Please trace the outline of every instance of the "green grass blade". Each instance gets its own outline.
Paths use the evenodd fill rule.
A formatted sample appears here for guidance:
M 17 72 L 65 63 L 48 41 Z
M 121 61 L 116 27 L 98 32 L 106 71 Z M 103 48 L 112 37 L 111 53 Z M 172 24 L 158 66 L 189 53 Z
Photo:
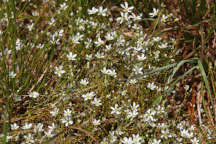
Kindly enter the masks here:
M 167 93 L 170 92 L 170 88 L 172 88 L 177 82 L 188 74 L 192 72 L 192 71 L 197 68 L 199 67 L 195 66 L 193 67 L 186 72 L 182 75 L 180 76 L 170 85 L 169 89 L 168 89 L 163 92 L 164 93 L 160 95 L 153 101 L 152 106 L 156 105 L 160 103 L 162 99 L 162 95 Z
M 208 91 L 212 105 L 213 105 L 213 101 L 211 93 L 209 84 L 206 73 L 204 69 L 203 65 L 200 59 L 198 61 L 199 68 L 201 72 L 203 78 L 206 88 Z
M 168 83 L 170 83 L 173 78 L 175 74 L 179 69 L 182 65 L 188 62 L 195 62 L 193 61 L 197 60 L 197 58 L 193 58 L 191 59 L 183 60 L 178 63 L 176 67 L 174 67 L 173 71 L 169 78 L 168 79 Z

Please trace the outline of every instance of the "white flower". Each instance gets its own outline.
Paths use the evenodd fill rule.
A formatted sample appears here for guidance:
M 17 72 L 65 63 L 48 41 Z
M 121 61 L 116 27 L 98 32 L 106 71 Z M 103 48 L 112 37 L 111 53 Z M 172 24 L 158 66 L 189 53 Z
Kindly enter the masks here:
M 41 44 L 41 43 L 37 45 L 37 48 L 42 49 L 44 48 L 44 44 Z
M 133 111 L 137 111 L 139 107 L 139 105 L 137 105 L 134 101 L 132 106 L 131 104 L 130 106 L 132 110 Z
M 14 124 L 11 124 L 11 130 L 17 130 L 19 128 L 19 124 L 18 126 L 15 122 Z
M 88 54 L 90 55 L 86 54 L 86 60 L 90 61 L 92 58 L 92 54 Z
M 52 131 L 56 128 L 55 124 L 53 122 L 52 125 L 48 126 L 49 130 Z
M 64 109 L 64 117 L 70 117 L 72 112 L 70 109 L 66 109 L 65 111 Z
M 80 82 L 81 85 L 87 86 L 89 82 L 88 81 L 87 79 L 81 79 Z
M 91 8 L 93 9 L 88 9 L 88 14 L 91 15 L 96 14 L 98 11 L 98 9 L 94 7 Z
M 73 124 L 73 122 L 71 118 L 69 117 L 65 117 L 61 119 L 61 121 L 64 125 L 65 124 L 66 127 Z
M 128 8 L 128 3 L 126 1 L 124 4 L 120 4 L 120 6 L 124 9 L 122 10 L 126 13 L 128 13 L 132 12 L 132 11 L 134 7 L 133 6 L 129 7 Z
M 114 107 L 111 107 L 111 111 L 112 109 L 111 114 L 117 114 L 117 115 L 121 114 L 121 107 L 117 106 L 119 105 L 117 104 L 116 103 Z
M 21 49 L 23 45 L 20 39 L 17 39 L 16 42 L 16 49 L 17 51 Z
M 34 23 L 27 25 L 28 30 L 31 31 L 32 31 L 34 24 Z
M 164 24 L 168 18 L 169 17 L 163 14 L 161 20 Z
M 25 125 L 21 128 L 24 130 L 31 129 L 32 128 L 32 124 L 30 123 L 25 123 Z
M 159 10 L 155 8 L 153 8 L 153 12 L 148 14 L 152 17 L 153 17 L 157 16 L 159 12 Z
M 153 109 L 148 109 L 146 113 L 144 115 L 144 117 L 143 117 L 146 122 L 151 121 L 149 122 L 154 121 L 155 121 L 154 115 L 156 114 L 156 111 L 152 110 Z
M 134 134 L 132 135 L 133 139 L 133 143 L 136 144 L 140 144 L 144 142 L 142 138 L 142 137 L 139 136 L 139 134 L 134 135 L 136 134 Z
M 138 112 L 136 111 L 128 111 L 127 113 L 127 117 L 128 119 L 132 119 L 136 117 L 138 114 Z
M 98 9 L 98 15 L 105 16 L 106 16 L 107 8 L 103 9 L 103 7 L 101 5 Z
M 156 109 L 158 115 L 159 114 L 165 113 L 165 109 L 164 111 L 165 108 L 160 106 L 159 104 Z
M 147 87 L 152 90 L 156 89 L 158 87 L 153 83 L 155 82 L 150 82 L 152 83 L 148 83 Z
M 129 83 L 132 84 L 136 84 L 137 82 L 137 80 L 135 79 L 130 79 Z
M 131 18 L 135 21 L 139 21 L 143 18 L 140 17 L 143 15 L 135 15 L 133 12 L 132 15 L 129 17 Z
M 108 75 L 115 77 L 117 77 L 117 72 L 116 74 L 115 70 L 108 70 Z
M 112 45 L 110 44 L 105 46 L 106 47 L 105 52 L 110 51 L 112 49 Z
M 39 97 L 39 93 L 35 91 L 31 92 L 30 91 L 29 97 L 35 98 Z
M 98 98 L 94 98 L 94 101 L 93 99 L 92 104 L 96 105 L 94 106 L 98 106 L 102 105 L 101 100 Z
M 139 55 L 137 55 L 137 59 L 140 61 L 142 61 L 146 59 L 146 56 L 143 54 Z
M 82 97 L 83 97 L 85 101 L 90 100 L 96 95 L 94 92 L 88 92 L 90 93 L 83 94 Z
M 97 57 L 99 59 L 103 59 L 105 57 L 104 54 L 105 53 L 101 53 L 97 52 L 95 55 L 95 57 Z
M 162 49 L 165 48 L 167 48 L 168 47 L 168 43 L 165 42 L 165 43 L 160 44 L 158 47 Z
M 98 37 L 97 41 L 94 42 L 96 45 L 98 47 L 105 44 L 106 43 L 102 40 L 100 39 L 102 38 Z
M 15 74 L 12 70 L 10 73 L 9 71 L 9 77 L 11 78 L 15 78 L 16 76 L 16 72 Z
M 60 67 L 55 67 L 55 72 L 54 73 L 60 77 L 62 76 L 63 73 L 64 75 L 65 71 L 64 69 L 63 71 L 63 66 L 58 66 Z
M 92 39 L 87 38 L 87 41 L 84 42 L 86 46 L 87 49 L 90 48 L 90 47 L 92 43 Z
M 129 21 L 130 17 L 129 19 L 128 13 L 124 13 L 120 12 L 120 14 L 121 16 L 116 18 L 117 22 L 119 22 L 121 24 L 125 21 Z
M 105 35 L 105 39 L 109 41 L 113 40 L 114 39 L 114 35 L 113 37 L 112 33 L 108 33 Z
M 55 21 L 56 20 L 52 17 L 50 21 L 51 22 L 48 22 L 49 25 L 53 25 Z
M 161 138 L 163 138 L 167 139 L 171 137 L 173 136 L 170 134 L 169 135 L 169 130 L 168 129 L 164 130 L 162 128 L 161 133 L 162 133 Z
M 199 140 L 195 137 L 192 139 L 191 140 L 192 144 L 199 144 Z
M 184 129 L 183 128 L 180 132 L 181 136 L 184 138 L 189 138 L 189 134 L 188 130 Z
M 37 123 L 39 124 L 35 125 L 34 129 L 34 133 L 42 132 L 44 129 L 43 128 L 43 124 L 41 123 Z
M 133 69 L 133 71 L 136 75 L 139 74 L 143 74 L 142 70 L 143 68 L 136 65 Z
M 30 144 L 35 142 L 33 137 L 30 132 L 28 135 L 24 135 L 25 141 L 27 144 Z
M 68 60 L 75 61 L 76 59 L 77 54 L 72 54 L 74 53 L 70 52 L 69 53 L 67 56 Z
M 51 133 L 54 131 L 51 130 L 46 131 L 44 132 L 47 137 L 50 138 L 54 136 L 55 135 Z
M 94 119 L 93 121 L 93 125 L 96 126 L 100 125 L 100 123 L 101 125 L 100 120 L 98 120 Z
M 158 42 L 162 40 L 162 38 L 160 37 L 153 37 L 153 41 L 156 42 Z
M 161 140 L 159 139 L 160 140 L 154 139 L 152 143 L 150 144 L 160 144 Z
M 158 50 L 154 52 L 153 52 L 155 56 L 155 59 L 158 59 L 159 57 L 160 51 Z
M 103 73 L 107 75 L 109 75 L 115 77 L 117 76 L 117 74 L 115 70 L 108 69 L 107 70 L 105 66 L 101 71 Z
M 134 143 L 131 137 L 127 138 L 128 137 L 125 137 L 120 141 L 124 144 L 133 144 Z
M 53 117 L 57 115 L 59 111 L 59 109 L 55 107 L 52 112 L 51 110 L 50 113 Z

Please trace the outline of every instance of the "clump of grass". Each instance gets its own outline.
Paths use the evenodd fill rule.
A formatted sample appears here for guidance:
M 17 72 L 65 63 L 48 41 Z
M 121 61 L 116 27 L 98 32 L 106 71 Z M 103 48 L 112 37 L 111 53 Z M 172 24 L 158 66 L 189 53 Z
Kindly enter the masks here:
M 1 125 L 2 133 L 1 137 L 2 143 L 120 143 L 201 143 L 214 141 L 214 130 L 204 125 L 200 126 L 193 124 L 194 119 L 188 120 L 193 113 L 192 109 L 190 115 L 180 115 L 186 111 L 181 105 L 173 115 L 173 105 L 179 105 L 172 102 L 168 97 L 177 97 L 179 90 L 179 81 L 196 70 L 200 70 L 212 104 L 214 103 L 206 72 L 200 58 L 195 58 L 179 61 L 177 57 L 182 53 L 175 48 L 180 42 L 180 36 L 171 35 L 168 31 L 176 31 L 179 19 L 165 9 L 149 8 L 149 12 L 142 13 L 136 5 L 136 1 L 120 3 L 106 7 L 102 6 L 105 2 L 96 5 L 97 1 L 85 3 L 81 0 L 77 3 L 68 0 L 56 2 L 52 1 L 26 2 L 4 1 L 1 8 L 1 41 L 5 43 L 1 44 L 1 71 L 0 75 L 1 79 L 0 99 L 2 116 Z M 175 79 L 177 73 L 183 65 L 190 63 L 186 68 L 190 69 Z M 208 117 L 212 120 L 211 110 L 203 104 L 204 109 L 208 112 Z M 184 86 L 185 98 L 191 94 L 188 87 Z M 206 130 L 205 135 L 199 135 L 203 132 L 199 129 Z M 169 72 L 172 67 L 174 72 Z

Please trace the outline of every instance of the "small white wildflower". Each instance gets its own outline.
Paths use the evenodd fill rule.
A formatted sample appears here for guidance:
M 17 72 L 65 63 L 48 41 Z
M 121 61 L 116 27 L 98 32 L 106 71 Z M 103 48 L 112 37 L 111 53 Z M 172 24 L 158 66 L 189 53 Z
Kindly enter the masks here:
M 41 123 L 37 123 L 39 124 L 35 125 L 34 129 L 34 133 L 42 132 L 44 129 L 43 128 L 43 124 Z
M 168 43 L 165 42 L 165 43 L 160 44 L 158 47 L 162 49 L 167 48 L 168 47 Z
M 97 126 L 101 124 L 100 121 L 101 120 L 94 119 L 92 123 L 93 123 L 94 126 Z
M 129 83 L 132 84 L 136 84 L 138 81 L 135 79 L 130 79 Z
M 16 73 L 14 71 L 10 71 L 12 72 L 9 72 L 9 77 L 11 78 L 15 78 L 16 77 Z
M 81 85 L 87 86 L 89 82 L 88 81 L 87 79 L 81 79 L 80 82 Z
M 70 52 L 69 53 L 67 56 L 68 60 L 73 61 L 77 60 L 76 59 L 77 54 L 72 54 L 74 53 Z
M 25 141 L 27 144 L 31 144 L 35 143 L 34 139 L 31 133 L 27 134 L 29 135 L 24 135 Z
M 120 115 L 121 113 L 121 107 L 117 106 L 119 105 L 117 104 L 116 103 L 114 107 L 111 107 L 111 111 L 112 109 L 111 114 L 115 114 Z
M 192 144 L 199 144 L 199 140 L 195 137 L 192 139 L 191 140 Z
M 143 54 L 139 55 L 137 55 L 137 59 L 140 61 L 142 61 L 146 59 L 146 56 Z
M 32 31 L 34 24 L 34 23 L 27 25 L 28 30 L 31 31 Z
M 66 127 L 73 124 L 73 122 L 71 118 L 69 117 L 65 117 L 61 119 L 61 121 L 64 125 L 65 124 Z
M 107 10 L 107 8 L 103 9 L 103 7 L 101 5 L 98 9 L 98 15 L 102 16 L 106 16 Z
M 152 17 L 154 17 L 158 16 L 159 10 L 155 8 L 153 8 L 153 12 L 148 14 Z
M 105 53 L 101 53 L 97 52 L 95 55 L 95 57 L 97 57 L 99 59 L 103 59 L 105 57 L 104 54 Z
M 138 66 L 139 65 L 135 65 L 134 69 L 133 67 L 133 71 L 136 75 L 139 74 L 143 74 L 142 69 L 143 71 L 143 68 Z
M 112 49 L 112 45 L 110 44 L 108 45 L 106 45 L 105 48 L 106 48 L 105 51 L 106 52 L 111 50 Z
M 168 18 L 169 17 L 163 14 L 161 20 L 163 23 L 167 23 L 166 22 Z
M 31 129 L 32 127 L 32 123 L 25 123 L 23 127 L 21 128 L 24 130 Z
M 159 138 L 158 140 L 156 139 L 155 138 L 151 144 L 160 144 L 161 142 L 161 140 Z
M 120 4 L 120 6 L 124 9 L 122 10 L 126 13 L 128 13 L 132 12 L 132 11 L 134 7 L 133 6 L 129 7 L 128 8 L 128 3 L 126 1 L 124 4 Z
M 162 128 L 161 133 L 162 133 L 161 138 L 163 138 L 167 139 L 173 136 L 170 134 L 168 129 L 164 130 Z
M 88 92 L 90 93 L 83 94 L 82 97 L 83 97 L 85 101 L 90 100 L 96 95 L 94 92 Z
M 98 11 L 98 9 L 94 7 L 91 8 L 93 9 L 88 9 L 88 14 L 91 15 L 96 14 Z
M 99 36 L 97 40 L 97 41 L 94 42 L 96 45 L 98 47 L 105 44 L 105 43 Z
M 188 138 L 189 137 L 189 133 L 188 130 L 184 129 L 183 128 L 180 132 L 181 136 L 184 138 Z
M 55 67 L 55 72 L 54 73 L 60 77 L 63 75 L 61 74 L 63 74 L 67 71 L 63 70 L 63 66 L 58 66 L 60 67 Z
M 59 111 L 59 109 L 55 107 L 52 112 L 51 110 L 50 113 L 54 118 L 58 113 Z
M 144 141 L 142 137 L 140 136 L 139 135 L 139 134 L 134 135 L 136 134 L 132 134 L 133 140 L 133 144 L 139 144 L 144 143 Z
M 133 12 L 132 15 L 129 17 L 132 19 L 136 22 L 136 21 L 140 21 L 142 19 L 141 16 L 143 15 L 135 15 Z
M 64 117 L 70 117 L 72 112 L 70 109 L 66 109 L 65 111 L 64 109 Z
M 121 24 L 126 21 L 129 21 L 129 18 L 128 13 L 126 13 L 120 12 L 120 14 L 121 16 L 116 18 L 116 21 L 120 23 Z
M 94 106 L 98 106 L 102 105 L 101 100 L 98 98 L 94 98 L 94 101 L 93 99 L 92 104 L 96 105 Z
M 19 127 L 20 126 L 15 123 L 14 123 L 12 124 L 11 125 L 11 130 L 17 130 Z
M 35 98 L 39 97 L 40 94 L 38 92 L 34 91 L 32 92 L 30 92 L 29 97 Z
M 44 132 L 45 133 L 45 137 L 46 136 L 49 138 L 53 137 L 55 134 L 51 133 L 54 132 L 52 130 L 49 130 Z
M 162 40 L 162 38 L 160 37 L 153 37 L 153 39 L 151 39 L 155 42 L 158 42 Z
M 155 82 L 150 82 L 152 83 L 148 83 L 147 87 L 152 90 L 156 89 L 158 87 L 153 83 Z
M 120 141 L 124 144 L 134 144 L 133 140 L 130 136 L 129 138 L 125 137 Z
M 52 125 L 48 126 L 49 130 L 52 131 L 56 128 L 55 124 L 53 122 Z

